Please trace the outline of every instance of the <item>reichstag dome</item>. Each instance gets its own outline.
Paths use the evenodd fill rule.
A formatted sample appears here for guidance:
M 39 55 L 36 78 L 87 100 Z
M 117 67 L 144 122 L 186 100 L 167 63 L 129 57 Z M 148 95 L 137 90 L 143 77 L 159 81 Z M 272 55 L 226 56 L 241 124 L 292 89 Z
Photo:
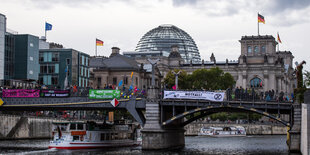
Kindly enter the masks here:
M 193 63 L 194 62 L 200 62 L 201 60 L 199 52 L 197 47 L 194 41 L 190 35 L 181 29 L 173 25 L 172 25 L 164 24 L 166 25 L 161 25 L 151 30 L 144 35 L 139 41 L 135 50 L 137 52 L 148 52 L 159 51 L 171 53 L 171 46 L 174 45 L 178 45 L 180 54 L 185 61 L 186 62 L 190 62 L 191 59 Z

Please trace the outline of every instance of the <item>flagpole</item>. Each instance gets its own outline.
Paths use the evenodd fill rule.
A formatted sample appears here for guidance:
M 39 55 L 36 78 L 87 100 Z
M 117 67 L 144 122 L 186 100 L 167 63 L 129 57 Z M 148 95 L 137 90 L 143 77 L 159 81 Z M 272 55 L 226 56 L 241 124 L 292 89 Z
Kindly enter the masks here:
M 258 27 L 258 37 L 259 35 L 259 21 L 257 19 L 257 21 L 258 25 L 257 23 Z M 259 13 L 258 11 L 258 13 L 257 16 Z
M 96 48 L 95 46 L 95 56 L 97 56 L 97 40 L 96 38 L 95 44 Z
M 46 37 L 46 20 L 45 23 L 45 40 L 47 40 Z

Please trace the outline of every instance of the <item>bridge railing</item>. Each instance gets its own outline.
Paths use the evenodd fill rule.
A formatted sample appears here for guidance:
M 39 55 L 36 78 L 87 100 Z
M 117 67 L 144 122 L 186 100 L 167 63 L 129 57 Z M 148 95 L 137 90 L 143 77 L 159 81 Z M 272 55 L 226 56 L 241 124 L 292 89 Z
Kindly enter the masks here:
M 269 92 L 260 92 L 253 90 L 255 89 L 247 90 L 248 89 L 244 90 L 240 89 L 238 90 L 234 89 L 234 90 L 229 89 L 225 90 L 207 90 L 209 91 L 203 90 L 199 90 L 195 89 L 197 90 L 178 90 L 179 91 L 196 91 L 215 92 L 224 92 L 225 94 L 224 101 L 243 101 L 262 102 L 274 102 L 289 103 L 293 103 L 294 101 L 294 97 L 292 96 L 285 95 L 281 93 L 275 94 L 274 92 L 273 94 Z M 168 89 L 163 89 L 160 95 L 162 100 L 163 98 L 164 100 L 164 91 L 176 91 L 176 90 Z
M 121 91 L 120 98 L 123 99 L 128 99 L 133 97 L 140 98 L 146 98 L 146 91 L 142 90 L 135 90 L 137 91 L 125 89 L 123 90 L 119 90 Z M 66 97 L 89 97 L 89 90 L 93 88 L 73 88 L 71 89 L 66 89 L 65 92 L 67 94 Z M 14 90 L 28 92 L 33 93 L 34 90 L 41 93 L 44 91 L 45 92 L 53 92 L 57 93 L 57 91 L 61 91 L 64 92 L 64 90 L 52 89 L 6 89 L 4 90 L 0 89 L 0 98 L 7 97 L 9 96 L 3 95 L 3 91 L 8 90 Z M 36 97 L 39 97 L 38 95 L 37 93 Z M 103 89 L 106 90 L 110 90 L 108 89 Z M 13 92 L 11 93 L 15 93 L 17 92 Z M 27 95 L 31 95 L 33 94 L 29 94 Z M 41 95 L 39 96 L 42 97 Z M 13 97 L 15 96 L 10 96 Z M 101 88 L 100 90 L 102 90 Z

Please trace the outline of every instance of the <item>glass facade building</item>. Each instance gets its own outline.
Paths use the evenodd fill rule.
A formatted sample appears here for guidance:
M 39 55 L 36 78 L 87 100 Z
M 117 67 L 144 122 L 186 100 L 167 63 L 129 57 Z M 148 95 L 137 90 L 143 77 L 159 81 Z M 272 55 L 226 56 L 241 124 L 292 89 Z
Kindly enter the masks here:
M 43 84 L 51 88 L 57 88 L 64 89 L 66 76 L 68 77 L 68 86 L 75 85 L 82 87 L 88 87 L 89 85 L 88 80 L 89 82 L 89 55 L 72 49 L 41 49 L 39 55 L 40 70 L 39 79 L 39 83 L 43 85 Z
M 36 81 L 38 80 L 39 68 L 38 57 L 39 59 L 39 38 L 36 36 L 31 35 L 27 34 L 17 34 L 19 35 L 14 35 L 15 51 L 14 56 L 15 54 L 14 61 L 15 61 L 14 66 L 14 79 L 16 79 L 28 81 Z
M 151 30 L 144 35 L 139 41 L 135 50 L 137 52 L 147 52 L 160 51 L 171 52 L 171 46 L 176 44 L 179 48 L 179 52 L 182 57 L 185 61 L 186 62 L 190 62 L 191 60 L 194 62 L 199 62 L 201 61 L 200 54 L 196 45 L 196 44 L 190 35 L 181 29 L 173 25 L 160 25 L 160 26 Z

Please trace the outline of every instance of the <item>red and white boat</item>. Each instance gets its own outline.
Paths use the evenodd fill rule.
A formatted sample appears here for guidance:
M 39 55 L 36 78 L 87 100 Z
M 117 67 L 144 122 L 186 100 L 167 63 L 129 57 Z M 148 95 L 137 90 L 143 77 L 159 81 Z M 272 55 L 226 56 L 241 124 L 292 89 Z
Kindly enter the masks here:
M 139 133 L 140 129 L 134 129 L 134 125 L 112 125 L 103 123 L 99 124 L 92 122 L 53 122 L 53 139 L 54 140 L 50 141 L 49 148 L 64 149 L 85 149 L 104 148 L 121 147 L 136 146 L 141 145 L 141 138 L 138 136 L 142 135 Z

